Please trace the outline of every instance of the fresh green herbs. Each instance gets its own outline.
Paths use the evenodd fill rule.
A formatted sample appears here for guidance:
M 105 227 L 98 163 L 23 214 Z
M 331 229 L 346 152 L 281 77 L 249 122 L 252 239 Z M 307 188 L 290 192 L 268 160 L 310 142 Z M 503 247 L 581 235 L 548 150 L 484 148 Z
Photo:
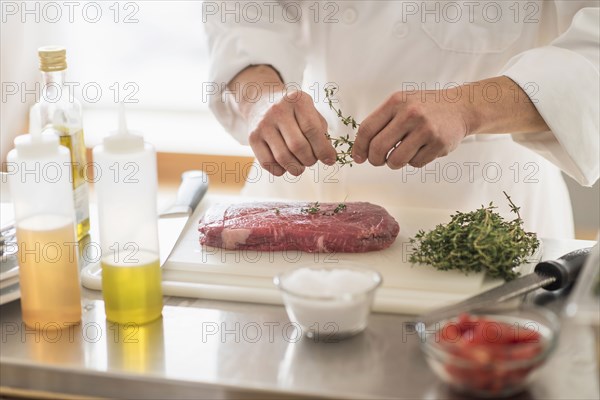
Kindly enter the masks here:
M 354 141 L 350 139 L 350 135 L 348 134 L 344 136 L 336 137 L 332 137 L 328 132 L 326 135 L 331 142 L 337 153 L 336 158 L 336 162 L 342 166 L 347 165 L 352 166 L 353 160 L 351 156 Z M 329 106 L 337 115 L 345 126 L 349 126 L 353 129 L 356 129 L 359 125 L 352 116 L 344 116 L 341 109 L 335 107 L 333 98 L 335 90 L 337 90 L 337 87 L 325 87 L 325 95 Z
M 276 215 L 280 215 L 281 213 L 279 209 L 277 208 L 275 208 L 274 211 Z
M 333 212 L 336 214 L 345 210 L 348 207 L 343 203 L 341 203 L 337 205 Z
M 306 208 L 302 208 L 301 211 L 302 212 L 309 214 L 317 214 L 320 210 L 320 205 L 318 201 L 317 202 L 309 204 L 310 205 Z
M 342 166 L 349 165 L 351 168 L 353 164 L 352 153 L 352 148 L 354 143 L 349 137 L 349 133 L 348 135 L 334 138 L 327 134 L 327 138 L 331 140 L 333 145 L 336 150 L 336 162 Z M 343 146 L 347 146 L 344 149 Z
M 319 202 L 314 202 L 316 203 L 311 203 L 305 208 L 301 208 L 301 212 L 303 213 L 310 214 L 318 214 L 321 210 L 321 206 Z M 329 211 L 329 212 L 326 211 L 322 213 L 322 215 L 327 216 L 332 216 L 339 213 L 344 211 L 347 207 L 345 203 L 340 203 L 335 207 L 333 211 Z
M 356 129 L 359 125 L 352 116 L 348 116 L 344 117 L 341 109 L 336 109 L 334 105 L 333 106 L 334 101 L 333 99 L 334 93 L 337 89 L 337 87 L 327 87 L 323 90 L 325 90 L 325 95 L 328 102 L 329 108 L 335 111 L 337 115 L 345 126 L 349 126 L 353 129 Z
M 409 257 L 409 261 L 414 264 L 418 263 L 431 265 L 439 270 L 458 270 L 465 273 L 478 272 L 484 271 L 489 277 L 502 278 L 507 281 L 516 278 L 519 274 L 513 269 L 525 262 L 539 248 L 539 242 L 535 233 L 525 232 L 522 227 L 523 223 L 519 213 L 519 208 L 514 204 L 509 196 L 504 192 L 512 211 L 517 217 L 511 221 L 505 221 L 495 210 L 496 208 L 491 201 L 488 207 L 482 207 L 474 211 L 465 213 L 459 212 L 451 216 L 451 221 L 446 224 L 437 225 L 433 230 L 427 233 L 421 230 L 410 241 L 414 248 L 414 252 Z

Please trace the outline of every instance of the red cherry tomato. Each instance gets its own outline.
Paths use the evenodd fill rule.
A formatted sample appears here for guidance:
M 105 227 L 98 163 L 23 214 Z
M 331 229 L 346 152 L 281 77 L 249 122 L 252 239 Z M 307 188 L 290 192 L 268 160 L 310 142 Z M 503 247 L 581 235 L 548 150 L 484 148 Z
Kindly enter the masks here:
M 543 349 L 542 337 L 533 323 L 524 326 L 517 324 L 512 325 L 505 322 L 491 320 L 483 317 L 461 314 L 457 320 L 446 324 L 440 329 L 439 336 L 440 344 L 451 354 L 459 359 L 469 362 L 466 366 L 451 361 L 446 367 L 446 371 L 458 386 L 495 393 L 501 392 L 505 388 L 522 384 L 529 374 L 537 365 L 533 365 L 512 367 L 508 364 L 521 360 L 527 360 L 535 358 Z

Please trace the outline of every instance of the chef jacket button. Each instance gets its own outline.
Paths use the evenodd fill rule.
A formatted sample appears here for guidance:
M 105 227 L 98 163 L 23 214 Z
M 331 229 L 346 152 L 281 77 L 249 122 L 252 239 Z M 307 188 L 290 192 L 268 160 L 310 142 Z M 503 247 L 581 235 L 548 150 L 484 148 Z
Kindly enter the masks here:
M 393 32 L 395 36 L 399 38 L 403 38 L 407 36 L 409 32 L 409 29 L 408 24 L 401 22 L 396 22 L 393 27 Z
M 346 9 L 343 13 L 342 17 L 342 21 L 347 24 L 352 24 L 356 21 L 357 17 L 357 13 L 355 9 L 351 7 Z

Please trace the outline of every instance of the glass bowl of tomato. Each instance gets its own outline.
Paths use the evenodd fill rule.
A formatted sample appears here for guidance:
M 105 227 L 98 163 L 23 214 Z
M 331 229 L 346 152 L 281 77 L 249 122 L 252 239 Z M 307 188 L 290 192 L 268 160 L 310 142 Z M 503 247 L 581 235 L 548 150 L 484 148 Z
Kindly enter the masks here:
M 532 306 L 515 310 L 483 310 L 464 314 L 422 327 L 418 331 L 421 341 L 421 346 L 428 364 L 438 377 L 459 392 L 480 397 L 505 397 L 523 391 L 535 376 L 535 372 L 543 365 L 556 346 L 559 333 L 559 321 L 555 314 L 541 308 Z

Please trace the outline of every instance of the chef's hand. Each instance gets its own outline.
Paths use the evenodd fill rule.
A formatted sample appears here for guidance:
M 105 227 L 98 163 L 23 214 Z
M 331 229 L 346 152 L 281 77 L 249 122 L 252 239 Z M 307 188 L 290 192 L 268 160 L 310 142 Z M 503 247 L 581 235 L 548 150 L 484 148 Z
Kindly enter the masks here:
M 548 126 L 535 107 L 534 102 L 525 91 L 508 77 L 500 76 L 445 90 L 435 91 L 415 91 L 395 93 L 361 123 L 357 132 L 352 154 L 355 161 L 360 164 L 368 159 L 371 164 L 378 166 L 386 164 L 393 169 L 399 169 L 408 164 L 414 167 L 422 167 L 439 157 L 445 156 L 457 147 L 465 136 L 473 134 L 489 134 L 510 132 L 534 134 L 550 130 Z
M 302 91 L 286 91 L 276 71 L 268 66 L 249 67 L 233 79 L 240 84 L 247 84 L 250 89 L 258 82 L 264 88 L 257 101 L 255 95 L 247 90 L 241 90 L 247 97 L 239 102 L 240 113 L 249 125 L 249 143 L 260 165 L 275 176 L 282 176 L 286 171 L 295 176 L 302 174 L 307 166 L 312 166 L 319 160 L 328 165 L 335 164 L 336 153 L 331 143 L 326 137 L 327 129 L 327 122 L 316 109 L 310 95 Z
M 427 92 L 411 91 L 413 92 L 397 92 L 392 95 L 377 109 L 361 122 L 357 132 L 352 154 L 353 158 L 358 164 L 368 160 L 373 166 L 382 166 L 386 164 L 393 169 L 399 169 L 408 164 L 414 167 L 422 167 L 439 157 L 446 155 L 457 147 L 460 142 L 469 132 L 469 127 L 463 113 L 462 104 L 445 102 L 440 95 L 436 102 L 435 91 Z

